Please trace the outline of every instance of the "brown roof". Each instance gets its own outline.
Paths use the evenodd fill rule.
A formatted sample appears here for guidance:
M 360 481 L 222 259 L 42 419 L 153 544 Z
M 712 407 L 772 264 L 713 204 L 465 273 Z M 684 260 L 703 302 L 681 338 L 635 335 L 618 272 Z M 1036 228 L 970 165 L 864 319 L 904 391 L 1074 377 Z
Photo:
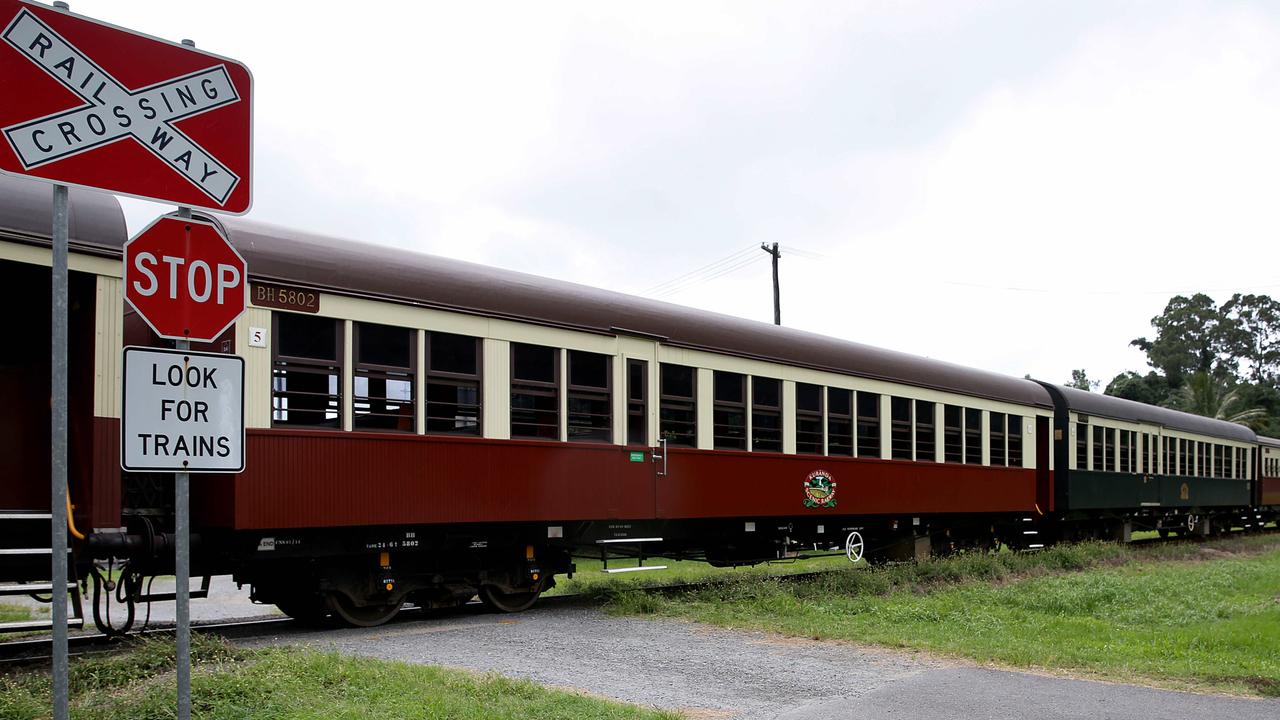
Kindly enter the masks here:
M 792 329 L 600 289 L 457 260 L 301 232 L 238 219 L 223 220 L 234 243 L 247 260 L 252 276 L 350 293 L 608 334 L 632 334 L 661 338 L 666 344 L 784 363 L 1030 405 L 1050 407 L 1050 398 L 1040 386 L 1030 381 Z
M 1062 386 L 1051 386 L 1052 390 L 1061 393 L 1070 409 L 1088 415 L 1151 424 L 1208 436 L 1245 442 L 1254 442 L 1259 439 L 1251 429 L 1242 425 L 1120 398 Z
M 777 362 L 1028 405 L 1051 407 L 1050 397 L 1039 384 L 1022 379 L 792 329 L 590 287 L 462 261 L 291 230 L 237 218 L 218 218 L 247 262 L 251 277 L 338 292 L 606 334 L 632 334 L 658 338 L 667 344 Z M 112 196 L 84 191 L 72 191 L 72 236 L 81 242 L 117 255 L 127 237 L 119 205 Z M 0 227 L 26 235 L 48 236 L 51 192 L 48 185 L 0 177 Z
M 97 248 L 115 256 L 127 238 L 126 224 L 119 203 L 114 196 L 98 192 L 73 188 L 69 192 L 69 240 L 81 250 L 93 251 Z M 52 184 L 18 179 L 0 174 L 0 229 L 22 238 L 47 244 L 52 231 Z

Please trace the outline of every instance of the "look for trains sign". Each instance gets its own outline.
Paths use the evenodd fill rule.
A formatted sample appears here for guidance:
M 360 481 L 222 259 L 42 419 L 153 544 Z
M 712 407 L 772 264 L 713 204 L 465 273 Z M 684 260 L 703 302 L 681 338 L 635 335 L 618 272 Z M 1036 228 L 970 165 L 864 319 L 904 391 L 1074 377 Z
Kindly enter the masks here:
M 128 471 L 186 471 L 239 473 L 244 470 L 243 358 L 237 356 L 148 348 L 126 347 L 123 356 L 124 405 L 121 423 L 121 466 Z
M 235 61 L 40 5 L 12 0 L 0 0 L 0 130 L 0 172 L 234 214 L 247 213 L 251 202 L 251 75 L 246 67 Z

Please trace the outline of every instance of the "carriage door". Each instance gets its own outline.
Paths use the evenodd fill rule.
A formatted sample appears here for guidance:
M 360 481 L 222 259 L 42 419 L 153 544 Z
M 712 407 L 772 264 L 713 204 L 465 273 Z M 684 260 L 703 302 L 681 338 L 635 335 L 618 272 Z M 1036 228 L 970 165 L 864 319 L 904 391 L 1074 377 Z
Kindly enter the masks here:
M 1047 514 L 1053 510 L 1053 475 L 1050 469 L 1051 465 L 1051 418 L 1037 415 L 1035 419 L 1036 481 L 1036 504 L 1042 514 Z
M 1156 507 L 1160 505 L 1160 481 L 1159 474 L 1154 470 L 1159 466 L 1160 458 L 1160 448 L 1159 435 L 1154 433 L 1145 433 L 1139 432 L 1139 456 L 1142 463 L 1142 483 L 1139 490 L 1139 498 L 1141 507 Z

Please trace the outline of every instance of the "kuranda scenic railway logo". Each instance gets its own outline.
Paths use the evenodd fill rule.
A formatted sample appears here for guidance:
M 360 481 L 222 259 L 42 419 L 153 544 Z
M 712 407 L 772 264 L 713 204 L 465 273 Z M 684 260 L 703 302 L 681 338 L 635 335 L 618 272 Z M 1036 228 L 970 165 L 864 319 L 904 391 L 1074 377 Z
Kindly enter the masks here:
M 836 507 L 836 483 L 828 472 L 824 470 L 818 470 L 809 474 L 803 484 L 805 498 L 803 503 L 805 507 L 813 508 Z

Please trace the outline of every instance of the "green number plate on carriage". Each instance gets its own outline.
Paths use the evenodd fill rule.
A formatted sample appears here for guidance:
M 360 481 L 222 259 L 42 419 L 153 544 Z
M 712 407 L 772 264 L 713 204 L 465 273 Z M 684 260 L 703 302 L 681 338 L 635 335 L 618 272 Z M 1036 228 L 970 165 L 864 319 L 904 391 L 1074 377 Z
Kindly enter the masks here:
M 630 453 L 630 462 L 645 462 L 645 453 L 642 451 L 634 451 Z

